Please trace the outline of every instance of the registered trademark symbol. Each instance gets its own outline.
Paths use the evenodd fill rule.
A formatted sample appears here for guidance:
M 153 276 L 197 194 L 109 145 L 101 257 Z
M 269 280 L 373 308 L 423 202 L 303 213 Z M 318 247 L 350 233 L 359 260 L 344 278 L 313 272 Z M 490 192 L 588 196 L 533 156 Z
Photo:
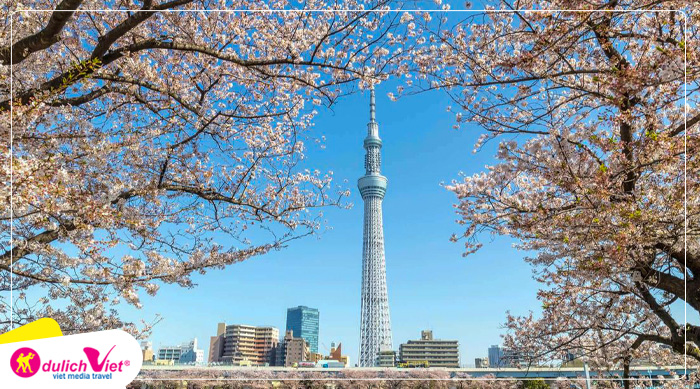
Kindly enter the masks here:
M 131 361 L 127 360 L 125 362 L 124 360 L 124 365 L 126 366 L 130 366 L 130 362 Z

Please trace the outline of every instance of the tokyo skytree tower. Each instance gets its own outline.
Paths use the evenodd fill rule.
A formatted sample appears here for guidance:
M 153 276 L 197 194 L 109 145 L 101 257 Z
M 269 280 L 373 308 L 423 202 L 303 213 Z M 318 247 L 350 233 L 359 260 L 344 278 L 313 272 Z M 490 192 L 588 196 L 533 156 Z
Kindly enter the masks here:
M 387 179 L 380 174 L 381 157 L 380 152 L 382 145 L 378 132 L 378 124 L 375 119 L 375 94 L 372 88 L 370 98 L 370 121 L 368 125 L 368 133 L 363 145 L 366 150 L 365 163 L 366 174 L 358 180 L 358 185 L 364 204 L 363 247 L 363 262 L 362 279 L 360 353 L 359 366 L 364 367 L 376 366 L 379 352 L 385 350 L 392 350 L 392 338 L 387 290 L 382 212 L 382 201 L 386 192 Z

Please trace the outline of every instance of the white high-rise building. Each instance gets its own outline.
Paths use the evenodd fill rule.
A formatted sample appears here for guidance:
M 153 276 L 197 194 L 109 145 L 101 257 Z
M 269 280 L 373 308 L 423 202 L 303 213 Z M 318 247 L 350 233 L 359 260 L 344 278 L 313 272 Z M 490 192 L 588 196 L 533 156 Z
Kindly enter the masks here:
M 373 88 L 370 93 L 370 121 L 368 125 L 368 133 L 363 145 L 366 150 L 365 163 L 366 174 L 358 180 L 358 187 L 364 203 L 363 246 L 363 260 L 361 314 L 360 354 L 359 366 L 364 367 L 377 366 L 379 352 L 393 349 L 387 289 L 382 214 L 382 202 L 386 191 L 387 179 L 380 174 L 382 142 L 378 133 L 378 124 L 375 119 L 375 96 Z

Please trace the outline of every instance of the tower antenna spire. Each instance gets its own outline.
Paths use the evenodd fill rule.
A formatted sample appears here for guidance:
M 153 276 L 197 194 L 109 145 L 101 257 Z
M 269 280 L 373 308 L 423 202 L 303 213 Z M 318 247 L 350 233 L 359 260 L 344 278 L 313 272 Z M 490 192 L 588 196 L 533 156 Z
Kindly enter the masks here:
M 373 86 L 370 91 L 370 122 L 372 122 L 372 123 L 376 122 L 375 117 L 376 106 L 375 103 L 375 91 Z

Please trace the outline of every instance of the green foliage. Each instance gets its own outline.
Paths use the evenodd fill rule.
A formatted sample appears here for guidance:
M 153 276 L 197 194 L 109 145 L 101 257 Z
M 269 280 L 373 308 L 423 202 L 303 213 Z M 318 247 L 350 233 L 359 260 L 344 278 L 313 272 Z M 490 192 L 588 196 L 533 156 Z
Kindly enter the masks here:
M 549 386 L 543 379 L 539 378 L 540 379 L 522 381 L 521 389 L 549 389 Z

